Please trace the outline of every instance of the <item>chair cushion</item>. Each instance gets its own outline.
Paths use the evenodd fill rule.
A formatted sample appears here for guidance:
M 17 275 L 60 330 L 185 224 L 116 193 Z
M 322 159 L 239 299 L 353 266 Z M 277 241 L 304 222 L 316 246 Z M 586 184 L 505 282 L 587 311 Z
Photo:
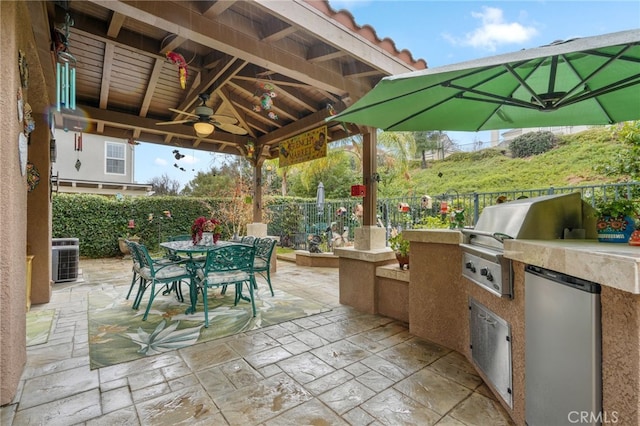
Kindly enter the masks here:
M 231 271 L 227 272 L 221 272 L 211 273 L 206 276 L 207 284 L 210 286 L 216 286 L 235 283 L 249 280 L 250 277 L 248 273 L 244 271 Z M 205 279 L 204 274 L 202 270 L 198 270 L 197 274 L 200 282 L 201 282 Z
M 183 267 L 175 265 L 168 265 L 160 268 L 155 271 L 155 279 L 160 280 L 169 280 L 173 278 L 182 278 L 189 275 L 186 269 Z M 140 273 L 145 279 L 150 280 L 154 278 L 151 274 L 150 268 L 146 267 L 140 268 Z
M 254 270 L 261 269 L 266 269 L 267 265 L 267 263 L 264 259 L 256 257 L 254 260 Z

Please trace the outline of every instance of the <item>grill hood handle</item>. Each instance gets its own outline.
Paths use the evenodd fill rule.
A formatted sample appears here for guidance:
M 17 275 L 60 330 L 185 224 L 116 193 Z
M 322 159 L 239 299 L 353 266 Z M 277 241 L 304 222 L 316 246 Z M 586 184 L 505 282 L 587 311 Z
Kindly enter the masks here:
M 461 229 L 462 233 L 467 235 L 471 239 L 477 236 L 485 236 L 490 237 L 496 240 L 501 243 L 506 239 L 513 239 L 513 237 L 503 233 L 495 232 L 495 233 L 484 231 L 475 230 Z

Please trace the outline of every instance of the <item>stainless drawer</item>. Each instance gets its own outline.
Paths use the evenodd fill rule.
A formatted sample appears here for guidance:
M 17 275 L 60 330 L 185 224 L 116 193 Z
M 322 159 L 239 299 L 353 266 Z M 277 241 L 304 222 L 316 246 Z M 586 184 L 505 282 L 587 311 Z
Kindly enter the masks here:
M 510 325 L 503 319 L 472 298 L 469 298 L 470 326 L 470 344 L 473 362 L 485 375 L 507 404 L 512 408 L 512 373 L 511 350 L 511 338 Z

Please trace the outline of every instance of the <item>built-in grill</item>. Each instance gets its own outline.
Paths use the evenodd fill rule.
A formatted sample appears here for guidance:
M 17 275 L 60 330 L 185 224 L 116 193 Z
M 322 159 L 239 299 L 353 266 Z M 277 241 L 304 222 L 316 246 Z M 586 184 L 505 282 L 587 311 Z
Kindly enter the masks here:
M 582 201 L 580 193 L 571 193 L 522 199 L 486 207 L 480 216 L 475 228 L 463 230 L 464 241 L 461 245 L 463 251 L 462 272 L 465 277 L 496 295 L 509 298 L 513 297 L 513 273 L 511 261 L 503 256 L 504 249 L 503 244 L 505 239 L 551 240 L 558 239 L 595 238 L 595 216 L 593 208 L 588 204 Z

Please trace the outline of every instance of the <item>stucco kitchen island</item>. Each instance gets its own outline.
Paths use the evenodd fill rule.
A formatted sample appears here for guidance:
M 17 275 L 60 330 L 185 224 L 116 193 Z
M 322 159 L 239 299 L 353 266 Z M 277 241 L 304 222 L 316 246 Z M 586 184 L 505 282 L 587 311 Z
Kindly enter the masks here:
M 462 276 L 462 251 L 459 245 L 464 239 L 461 232 L 453 230 L 404 230 L 404 236 L 411 241 L 411 272 L 409 286 L 409 324 L 411 333 L 455 350 L 465 355 L 471 363 L 469 316 L 469 297 L 473 298 L 507 321 L 511 326 L 512 390 L 513 402 L 511 407 L 492 389 L 516 424 L 525 425 L 525 332 L 524 269 L 527 264 L 538 266 L 595 282 L 601 285 L 602 360 L 602 386 L 603 414 L 610 424 L 614 418 L 617 424 L 640 425 L 640 383 L 640 248 L 616 243 L 601 243 L 591 240 L 560 240 L 548 241 L 526 240 L 505 240 L 504 256 L 513 261 L 514 286 L 512 299 L 497 297 Z M 491 383 L 482 372 L 478 371 L 491 388 Z

